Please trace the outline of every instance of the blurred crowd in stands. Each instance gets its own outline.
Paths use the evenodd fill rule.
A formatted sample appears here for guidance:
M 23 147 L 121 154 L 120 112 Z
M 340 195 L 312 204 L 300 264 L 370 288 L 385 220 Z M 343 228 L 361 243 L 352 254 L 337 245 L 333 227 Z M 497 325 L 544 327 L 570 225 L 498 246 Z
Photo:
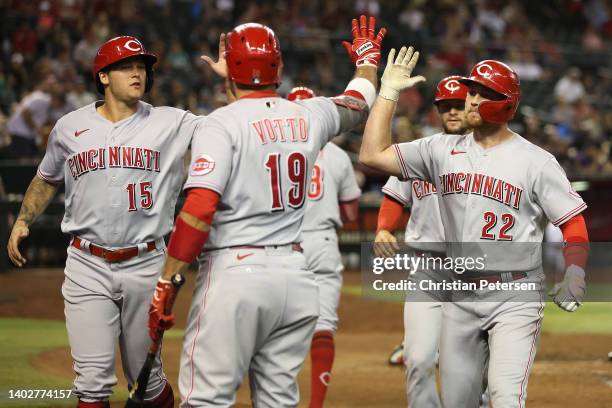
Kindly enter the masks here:
M 99 46 L 109 38 L 123 34 L 135 35 L 160 58 L 156 68 L 156 85 L 146 99 L 154 105 L 169 105 L 205 114 L 226 103 L 222 83 L 199 58 L 202 53 L 216 57 L 219 34 L 242 22 L 255 21 L 271 26 L 280 38 L 285 68 L 280 92 L 283 96 L 294 85 L 304 85 L 313 88 L 318 94 L 331 96 L 342 91 L 353 70 L 340 41 L 351 38 L 350 19 L 362 13 L 378 16 L 378 25 L 389 28 L 384 45 L 384 56 L 391 47 L 413 44 L 422 52 L 417 73 L 427 76 L 427 84 L 403 93 L 393 126 L 396 141 L 407 141 L 439 131 L 439 123 L 432 104 L 436 84 L 442 77 L 452 74 L 465 75 L 474 63 L 485 58 L 499 59 L 513 67 L 521 77 L 523 93 L 519 113 L 511 127 L 520 134 L 554 154 L 569 174 L 593 175 L 612 174 L 610 143 L 612 139 L 612 3 L 605 0 L 550 0 L 546 1 L 484 0 L 457 1 L 451 0 L 357 0 L 353 1 L 327 0 L 263 1 L 221 0 L 0 0 L 0 29 L 3 33 L 0 48 L 0 158 L 40 157 L 44 152 L 46 138 L 56 119 L 69 111 L 99 99 L 91 75 L 92 62 Z M 361 133 L 357 130 L 340 138 L 340 144 L 351 152 L 358 152 Z M 369 188 L 376 190 L 380 185 L 376 176 L 364 170 Z

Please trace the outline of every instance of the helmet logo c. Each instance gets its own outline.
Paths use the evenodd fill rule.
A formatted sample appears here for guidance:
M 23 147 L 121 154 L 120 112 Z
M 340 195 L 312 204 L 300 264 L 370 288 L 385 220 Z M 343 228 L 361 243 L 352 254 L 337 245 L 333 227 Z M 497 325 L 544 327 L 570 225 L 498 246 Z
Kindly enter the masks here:
M 479 65 L 476 70 L 478 74 L 485 78 L 489 78 L 491 77 L 493 72 L 493 68 L 488 64 L 484 63 L 486 64 Z
M 123 47 L 129 50 L 135 52 L 143 50 L 141 44 L 137 41 L 133 39 L 129 39 L 131 40 L 126 41 Z
M 459 82 L 457 80 L 453 79 L 451 80 L 450 80 L 444 84 L 444 87 L 452 94 L 459 90 L 460 88 Z

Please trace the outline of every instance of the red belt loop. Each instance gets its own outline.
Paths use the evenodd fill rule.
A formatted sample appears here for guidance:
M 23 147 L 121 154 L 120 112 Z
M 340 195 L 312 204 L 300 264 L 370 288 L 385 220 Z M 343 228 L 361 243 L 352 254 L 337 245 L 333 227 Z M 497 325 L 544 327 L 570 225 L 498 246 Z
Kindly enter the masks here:
M 121 262 L 130 259 L 139 255 L 138 247 L 129 247 L 110 250 L 96 245 L 90 242 L 89 247 L 89 252 L 93 255 L 102 258 L 108 262 L 111 263 Z M 71 244 L 74 247 L 78 249 L 83 250 L 81 247 L 82 241 L 79 237 L 75 236 Z M 156 245 L 155 241 L 147 242 L 147 252 L 151 252 L 156 249 Z

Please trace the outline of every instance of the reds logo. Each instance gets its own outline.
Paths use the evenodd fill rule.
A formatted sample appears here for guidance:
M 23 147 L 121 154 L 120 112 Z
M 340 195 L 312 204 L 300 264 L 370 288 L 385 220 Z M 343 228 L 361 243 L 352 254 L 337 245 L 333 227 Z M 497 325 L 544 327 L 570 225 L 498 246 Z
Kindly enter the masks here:
M 136 52 L 142 50 L 142 45 L 137 41 L 133 39 L 129 39 L 131 40 L 126 41 L 124 45 L 124 48 L 128 49 L 128 50 Z
M 485 78 L 489 78 L 491 77 L 493 72 L 493 68 L 488 64 L 485 63 L 477 67 L 476 70 L 478 74 Z
M 444 84 L 444 87 L 452 94 L 459 90 L 460 88 L 459 82 L 457 80 L 453 79 L 451 80 L 450 80 Z
M 215 161 L 209 156 L 203 154 L 192 163 L 190 174 L 194 176 L 202 176 L 210 173 L 214 170 L 215 166 Z

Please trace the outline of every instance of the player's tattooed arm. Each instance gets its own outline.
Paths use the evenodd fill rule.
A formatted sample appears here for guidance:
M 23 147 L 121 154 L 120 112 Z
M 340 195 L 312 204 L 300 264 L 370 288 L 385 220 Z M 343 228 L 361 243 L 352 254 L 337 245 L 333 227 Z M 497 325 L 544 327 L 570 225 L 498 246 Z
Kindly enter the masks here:
M 29 227 L 35 220 L 46 208 L 57 191 L 58 187 L 47 182 L 35 175 L 26 192 L 22 206 L 17 219 L 13 226 L 7 247 L 9 257 L 16 266 L 21 267 L 26 263 L 26 258 L 19 252 L 19 245 L 21 241 L 29 235 Z
M 29 225 L 33 223 L 40 214 L 42 214 L 49 204 L 58 190 L 58 186 L 47 182 L 36 175 L 32 180 L 26 192 L 17 220 Z

